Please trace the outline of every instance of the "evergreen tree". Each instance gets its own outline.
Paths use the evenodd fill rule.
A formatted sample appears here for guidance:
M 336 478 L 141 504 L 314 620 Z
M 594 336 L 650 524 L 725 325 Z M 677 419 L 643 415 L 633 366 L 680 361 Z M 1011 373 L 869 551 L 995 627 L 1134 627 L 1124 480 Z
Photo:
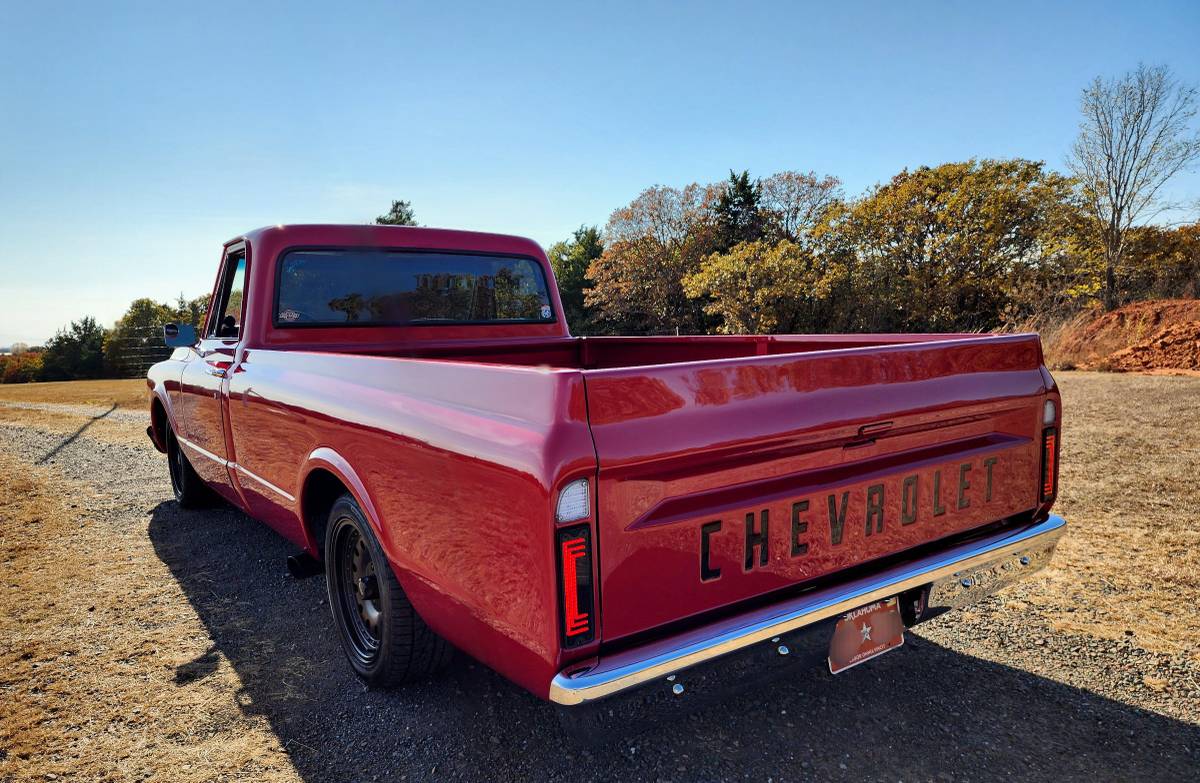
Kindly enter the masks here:
M 94 318 L 87 316 L 78 321 L 73 321 L 68 328 L 60 330 L 47 344 L 43 357 L 42 380 L 70 380 L 102 377 L 104 369 L 104 345 L 106 330 L 97 323 Z
M 598 227 L 580 226 L 569 240 L 556 243 L 549 248 L 548 255 L 554 270 L 568 324 L 573 333 L 582 334 L 590 332 L 590 319 L 585 303 L 585 292 L 589 287 L 586 275 L 591 264 L 603 254 L 604 246 Z
M 760 208 L 762 197 L 762 188 L 760 180 L 751 180 L 747 171 L 737 174 L 731 170 L 729 178 L 715 205 L 715 214 L 717 225 L 717 242 L 719 252 L 726 252 L 742 242 L 754 242 L 762 238 L 764 231 L 764 216 Z
M 381 225 L 416 226 L 415 213 L 412 207 L 411 202 L 403 200 L 394 200 L 390 210 L 387 214 L 379 216 L 375 219 L 375 223 Z

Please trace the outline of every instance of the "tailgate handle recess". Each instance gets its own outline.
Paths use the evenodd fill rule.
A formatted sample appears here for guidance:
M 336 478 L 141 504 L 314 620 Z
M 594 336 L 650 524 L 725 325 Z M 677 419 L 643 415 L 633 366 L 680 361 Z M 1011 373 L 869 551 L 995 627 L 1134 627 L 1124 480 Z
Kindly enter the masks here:
M 859 428 L 858 433 L 858 437 L 872 437 L 885 431 L 890 429 L 893 424 L 892 420 L 864 425 Z
M 884 421 L 863 425 L 859 428 L 856 436 L 850 441 L 845 444 L 845 448 L 851 448 L 866 445 L 873 443 L 876 436 L 890 429 L 893 425 L 893 421 Z

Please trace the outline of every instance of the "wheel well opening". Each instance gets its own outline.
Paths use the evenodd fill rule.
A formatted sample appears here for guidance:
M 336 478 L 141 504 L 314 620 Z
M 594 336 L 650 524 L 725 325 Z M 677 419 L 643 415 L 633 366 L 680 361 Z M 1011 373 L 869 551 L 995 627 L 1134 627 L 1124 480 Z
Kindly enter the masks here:
M 166 432 L 168 427 L 166 416 L 165 409 L 161 401 L 156 397 L 153 401 L 151 407 L 151 425 L 155 443 L 161 450 L 165 450 L 167 442 Z
M 335 474 L 319 468 L 312 471 L 307 478 L 302 493 L 302 512 L 305 526 L 309 532 L 316 549 L 314 553 L 316 557 L 323 558 L 324 553 L 323 548 L 329 513 L 335 501 L 349 490 Z

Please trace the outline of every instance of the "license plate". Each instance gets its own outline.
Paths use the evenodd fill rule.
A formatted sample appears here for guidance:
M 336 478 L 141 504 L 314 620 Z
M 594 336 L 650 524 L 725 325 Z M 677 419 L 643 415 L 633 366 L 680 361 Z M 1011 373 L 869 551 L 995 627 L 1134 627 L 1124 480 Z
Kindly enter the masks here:
M 864 606 L 847 613 L 837 622 L 830 645 L 828 661 L 831 673 L 836 674 L 901 646 L 904 640 L 904 627 L 897 601 L 894 597 Z

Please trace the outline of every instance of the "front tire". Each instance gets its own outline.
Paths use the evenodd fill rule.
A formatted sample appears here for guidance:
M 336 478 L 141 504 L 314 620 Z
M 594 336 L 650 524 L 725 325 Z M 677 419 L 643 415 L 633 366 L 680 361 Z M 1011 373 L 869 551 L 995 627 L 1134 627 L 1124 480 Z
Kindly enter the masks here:
M 382 549 L 354 498 L 347 493 L 335 502 L 330 512 L 325 543 L 325 562 L 329 602 L 343 648 L 355 673 L 371 687 L 389 688 L 430 676 L 449 663 L 453 648 L 429 628 L 419 616 L 396 579 Z
M 212 493 L 195 471 L 183 451 L 172 429 L 167 428 L 167 454 L 170 479 L 176 501 L 182 508 L 199 508 L 209 505 L 213 498 Z

